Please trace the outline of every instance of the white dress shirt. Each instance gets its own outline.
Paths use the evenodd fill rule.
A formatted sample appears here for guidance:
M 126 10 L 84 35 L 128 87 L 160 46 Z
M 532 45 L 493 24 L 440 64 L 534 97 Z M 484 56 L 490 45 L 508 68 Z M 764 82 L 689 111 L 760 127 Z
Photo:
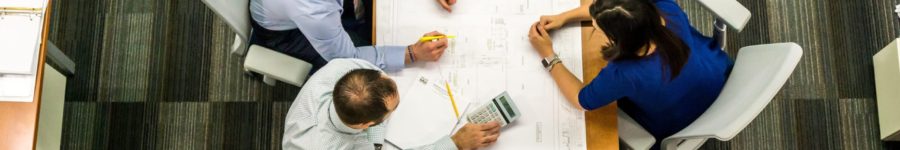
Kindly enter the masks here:
M 349 35 L 347 34 L 342 25 L 341 15 L 343 11 L 343 0 L 251 0 L 250 5 L 250 9 L 251 17 L 262 27 L 271 30 L 278 31 L 298 29 L 305 35 L 313 47 L 325 60 L 331 60 L 337 58 L 356 58 L 366 60 L 387 71 L 397 71 L 401 69 L 405 66 L 405 54 L 406 46 L 371 46 L 355 47 Z
M 295 149 L 326 150 L 374 149 L 374 143 L 384 144 L 385 132 L 385 126 L 389 121 L 383 123 L 364 130 L 353 129 L 344 124 L 337 115 L 334 108 L 332 100 L 332 92 L 338 80 L 346 74 L 355 69 L 373 69 L 378 70 L 378 68 L 366 61 L 357 59 L 334 59 L 322 68 L 309 79 L 303 87 L 288 112 L 285 123 L 284 135 L 282 145 L 284 149 L 293 150 Z M 455 144 L 448 135 L 432 144 L 426 145 L 414 149 L 457 149 Z

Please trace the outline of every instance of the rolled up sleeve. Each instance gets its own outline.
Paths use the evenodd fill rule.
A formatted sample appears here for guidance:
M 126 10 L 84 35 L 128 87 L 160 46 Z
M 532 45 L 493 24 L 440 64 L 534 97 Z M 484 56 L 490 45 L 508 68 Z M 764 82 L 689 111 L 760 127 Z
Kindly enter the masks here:
M 366 60 L 386 71 L 397 71 L 401 69 L 405 66 L 405 46 L 373 46 L 355 47 L 351 39 L 342 26 L 341 19 L 342 5 L 334 1 L 323 1 L 307 0 L 301 1 L 297 0 L 297 8 L 292 8 L 297 11 L 289 12 L 291 21 L 295 23 L 308 39 L 313 47 L 324 59 L 329 61 L 336 58 L 356 58 Z

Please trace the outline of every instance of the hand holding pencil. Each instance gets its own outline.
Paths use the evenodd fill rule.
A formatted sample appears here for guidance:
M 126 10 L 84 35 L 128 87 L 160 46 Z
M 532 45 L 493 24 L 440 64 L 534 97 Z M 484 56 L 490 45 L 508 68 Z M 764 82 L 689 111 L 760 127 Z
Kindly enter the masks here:
M 447 38 L 454 38 L 451 36 L 447 36 L 443 34 L 436 31 L 431 32 L 426 34 L 414 44 L 409 46 L 407 50 L 408 56 L 411 60 L 410 62 L 427 61 L 437 61 L 442 56 L 444 51 L 448 46 L 448 42 Z

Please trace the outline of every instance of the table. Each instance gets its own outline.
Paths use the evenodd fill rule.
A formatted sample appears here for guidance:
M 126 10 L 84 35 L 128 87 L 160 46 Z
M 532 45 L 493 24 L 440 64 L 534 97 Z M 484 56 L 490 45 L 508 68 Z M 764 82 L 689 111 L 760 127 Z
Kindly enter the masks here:
M 592 111 L 585 112 L 585 116 L 587 145 L 587 149 L 592 150 L 604 150 L 619 149 L 617 122 L 617 102 Z M 594 28 L 590 22 L 581 22 L 582 34 L 582 48 L 584 85 L 588 85 L 593 79 L 607 63 L 600 53 L 600 49 L 608 40 L 603 32 Z M 372 31 L 373 33 L 371 38 L 373 42 L 376 41 L 375 28 L 376 23 L 373 18 Z M 594 0 L 581 0 L 582 5 L 590 4 Z M 377 0 L 373 0 L 373 3 L 377 3 Z M 373 15 L 378 12 L 373 11 Z M 371 6 L 378 6 L 374 4 Z
M 48 3 L 45 9 L 46 11 L 43 17 L 44 20 L 42 33 L 41 44 L 38 56 L 38 64 L 36 83 L 34 93 L 34 101 L 25 103 L 23 102 L 0 102 L 0 136 L 0 149 L 33 149 L 36 143 L 37 123 L 41 96 L 42 82 L 45 64 L 45 53 L 50 14 L 52 0 L 48 0 Z
M 619 149 L 617 122 L 617 103 L 614 102 L 606 106 L 585 113 L 587 146 L 588 150 L 600 150 Z M 604 32 L 593 27 L 591 22 L 582 22 L 581 26 L 582 30 L 582 47 L 583 69 L 584 84 L 587 85 L 595 78 L 602 68 L 607 65 L 607 61 L 603 59 L 599 49 L 606 44 L 607 39 Z M 582 5 L 588 5 L 594 1 L 591 0 L 581 0 Z

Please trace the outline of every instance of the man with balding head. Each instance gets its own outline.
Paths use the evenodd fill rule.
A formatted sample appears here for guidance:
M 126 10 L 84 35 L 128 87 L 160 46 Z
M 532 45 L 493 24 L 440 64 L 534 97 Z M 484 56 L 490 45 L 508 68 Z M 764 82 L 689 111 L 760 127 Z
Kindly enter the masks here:
M 311 77 L 306 83 L 291 107 L 286 118 L 284 135 L 282 145 L 284 149 L 338 149 L 342 150 L 351 149 L 379 149 L 384 143 L 385 129 L 383 123 L 396 108 L 401 101 L 395 82 L 378 69 L 375 65 L 363 60 L 353 59 L 335 59 L 330 62 Z M 473 149 L 483 147 L 494 143 L 499 135 L 499 125 L 495 122 L 484 124 L 467 124 L 454 135 L 445 137 L 431 144 L 422 146 L 415 149 Z

